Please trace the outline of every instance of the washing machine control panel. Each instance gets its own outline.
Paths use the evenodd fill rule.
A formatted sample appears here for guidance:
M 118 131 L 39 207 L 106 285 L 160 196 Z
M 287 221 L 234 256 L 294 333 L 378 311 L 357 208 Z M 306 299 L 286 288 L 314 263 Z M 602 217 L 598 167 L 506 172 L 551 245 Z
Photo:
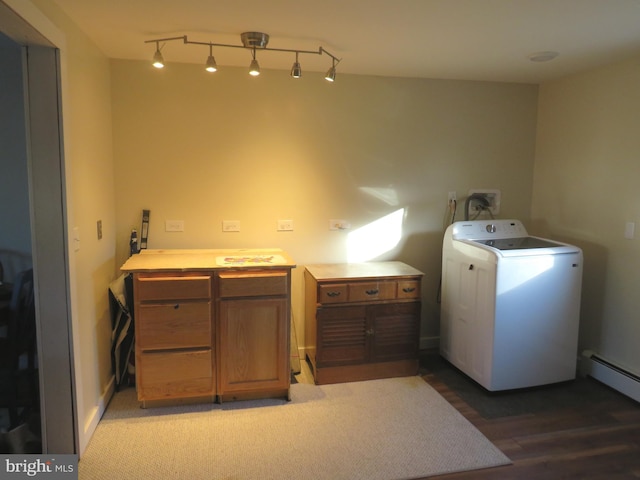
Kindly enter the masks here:
M 453 230 L 452 234 L 453 238 L 463 240 L 461 239 L 471 240 L 486 239 L 503 238 L 522 237 L 529 236 L 522 222 L 518 220 L 495 220 L 478 220 L 457 222 L 452 225 Z

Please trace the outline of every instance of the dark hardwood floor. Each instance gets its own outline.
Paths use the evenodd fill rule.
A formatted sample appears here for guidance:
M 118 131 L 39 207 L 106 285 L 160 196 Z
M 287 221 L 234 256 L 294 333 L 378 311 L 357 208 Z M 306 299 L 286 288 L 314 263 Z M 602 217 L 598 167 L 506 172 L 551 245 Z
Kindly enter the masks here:
M 510 394 L 495 396 L 479 387 L 474 394 L 482 406 L 475 408 L 470 403 L 480 404 L 474 400 L 466 401 L 454 389 L 461 391 L 451 380 L 451 375 L 459 375 L 458 382 L 470 382 L 475 389 L 476 384 L 438 357 L 432 369 L 433 362 L 423 361 L 422 374 L 426 381 L 447 400 L 512 460 L 513 465 L 432 477 L 431 480 L 486 479 L 496 480 L 509 479 L 570 479 L 607 480 L 640 478 L 640 404 L 592 379 L 579 379 L 580 385 L 588 387 L 573 394 L 576 401 L 555 402 L 553 398 L 563 398 L 564 390 L 571 390 L 577 382 L 556 386 L 550 391 L 549 404 L 541 408 L 539 401 L 527 406 L 527 398 L 537 397 L 540 389 L 518 393 L 518 411 L 499 415 L 483 415 L 480 411 L 493 402 L 505 402 Z M 427 353 L 422 359 L 437 354 Z

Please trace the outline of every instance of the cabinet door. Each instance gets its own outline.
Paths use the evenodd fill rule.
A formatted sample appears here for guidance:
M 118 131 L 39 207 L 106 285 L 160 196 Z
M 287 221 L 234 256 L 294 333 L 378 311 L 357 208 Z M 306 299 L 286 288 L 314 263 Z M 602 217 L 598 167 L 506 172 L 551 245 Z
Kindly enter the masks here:
M 322 367 L 362 363 L 368 359 L 368 338 L 371 332 L 368 328 L 367 306 L 344 306 L 342 307 L 317 308 L 317 345 L 316 362 L 318 367 Z
M 289 366 L 289 354 L 288 303 L 287 298 L 226 299 L 220 301 L 220 394 L 239 392 L 253 392 L 266 389 L 288 388 L 290 379 Z
M 402 303 L 370 306 L 370 312 L 373 329 L 372 344 L 372 361 L 381 361 L 417 358 L 419 348 L 420 302 L 412 302 L 408 303 Z

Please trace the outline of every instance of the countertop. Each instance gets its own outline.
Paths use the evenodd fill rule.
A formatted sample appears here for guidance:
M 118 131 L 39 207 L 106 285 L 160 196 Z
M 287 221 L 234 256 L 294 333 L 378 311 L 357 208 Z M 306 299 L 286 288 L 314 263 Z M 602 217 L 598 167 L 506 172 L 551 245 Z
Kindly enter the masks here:
M 340 264 L 324 264 L 306 265 L 306 270 L 317 280 L 342 280 L 387 277 L 420 276 L 424 275 L 422 272 L 404 263 L 397 261 L 389 261 L 385 262 L 344 263 Z
M 125 272 L 151 272 L 174 271 L 214 270 L 221 269 L 243 269 L 258 268 L 262 269 L 277 268 L 294 268 L 296 264 L 287 253 L 280 249 L 272 248 L 265 249 L 146 249 L 137 254 L 131 256 L 120 269 Z

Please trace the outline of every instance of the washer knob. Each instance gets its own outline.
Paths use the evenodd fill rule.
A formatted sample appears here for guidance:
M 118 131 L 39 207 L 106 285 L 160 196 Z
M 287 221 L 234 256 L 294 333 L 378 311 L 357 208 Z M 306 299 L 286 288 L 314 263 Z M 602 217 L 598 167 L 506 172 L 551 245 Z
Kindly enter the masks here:
M 489 233 L 495 233 L 496 231 L 496 225 L 494 224 L 488 224 L 486 227 L 486 231 Z

